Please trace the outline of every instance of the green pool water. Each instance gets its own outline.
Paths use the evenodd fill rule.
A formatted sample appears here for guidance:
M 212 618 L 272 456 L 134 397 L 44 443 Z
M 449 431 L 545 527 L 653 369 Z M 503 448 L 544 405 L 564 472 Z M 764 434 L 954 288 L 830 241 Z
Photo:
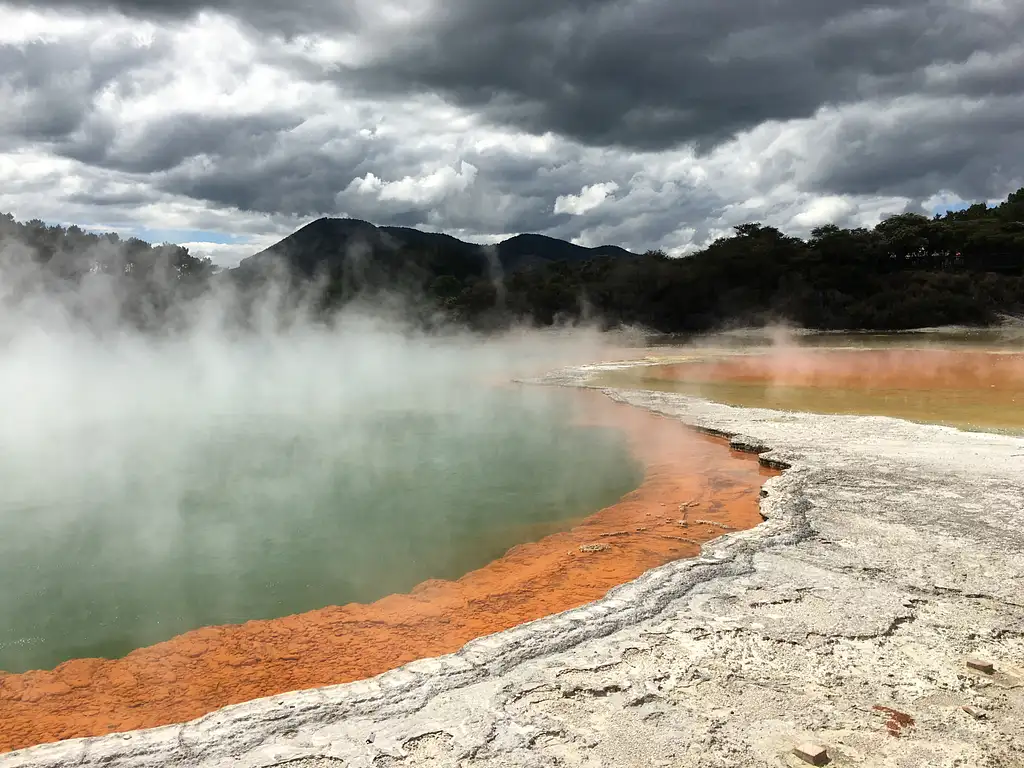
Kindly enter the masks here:
M 476 388 L 462 397 L 357 411 L 245 409 L 197 419 L 177 418 L 172 407 L 137 411 L 131 419 L 80 419 L 50 441 L 37 440 L 30 446 L 5 445 L 0 461 L 0 669 L 14 672 L 53 666 L 72 657 L 115 657 L 200 626 L 282 616 L 328 605 L 369 601 L 408 589 L 428 578 L 456 578 L 494 559 L 538 530 L 548 532 L 609 504 L 639 484 L 643 474 L 617 430 L 574 425 L 571 394 L 544 388 Z

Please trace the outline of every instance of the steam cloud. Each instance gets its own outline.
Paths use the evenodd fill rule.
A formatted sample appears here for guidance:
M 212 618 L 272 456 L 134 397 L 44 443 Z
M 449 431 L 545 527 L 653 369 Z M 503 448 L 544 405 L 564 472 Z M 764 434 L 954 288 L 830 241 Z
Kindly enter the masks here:
M 121 321 L 126 298 L 109 275 L 95 274 L 71 284 L 40 273 L 27 246 L 9 241 L 0 248 L 0 446 L 0 564 L 0 582 L 28 587 L 6 589 L 0 600 L 0 625 L 18 619 L 47 633 L 57 626 L 47 612 L 69 598 L 54 569 L 73 574 L 86 563 L 98 579 L 146 579 L 146 567 L 189 536 L 194 557 L 186 566 L 209 575 L 223 621 L 249 619 L 229 585 L 217 580 L 219 562 L 253 554 L 238 550 L 239 521 L 218 516 L 199 526 L 192 517 L 201 498 L 229 492 L 237 509 L 253 509 L 252 525 L 265 525 L 263 545 L 268 552 L 308 521 L 303 494 L 357 496 L 375 483 L 423 482 L 424 466 L 440 473 L 468 470 L 446 465 L 445 450 L 477 436 L 513 434 L 532 450 L 566 451 L 551 393 L 516 398 L 510 411 L 498 394 L 511 379 L 611 354 L 609 337 L 586 329 L 548 331 L 514 330 L 484 338 L 452 327 L 431 333 L 415 330 L 387 311 L 356 303 L 329 320 L 318 319 L 278 285 L 263 291 L 246 324 L 237 323 L 238 297 L 225 287 L 188 302 L 171 331 L 142 331 Z M 11 643 L 35 644 L 45 636 L 0 637 L 1 668 L 35 664 L 39 656 L 13 654 Z M 200 598 L 192 587 L 176 596 L 183 629 L 210 618 L 195 607 Z M 69 562 L 41 564 L 36 575 L 11 570 L 29 553 L 51 548 Z M 566 488 L 551 490 L 556 501 L 598 481 L 589 473 L 565 479 Z M 81 655 L 102 655 L 109 639 L 81 637 Z M 507 461 L 497 436 L 474 461 Z M 447 424 L 446 430 L 414 437 L 419 418 Z M 119 649 L 163 639 L 157 635 L 109 640 Z M 132 546 L 113 545 L 102 532 L 118 526 Z M 383 470 L 397 464 L 419 467 L 419 474 Z M 138 602 L 119 605 L 114 613 L 146 610 Z M 355 475 L 338 485 L 338 468 L 349 466 Z M 395 558 L 428 557 L 430 553 L 398 551 Z M 621 476 L 603 488 L 621 493 Z M 615 473 L 597 464 L 594 475 Z

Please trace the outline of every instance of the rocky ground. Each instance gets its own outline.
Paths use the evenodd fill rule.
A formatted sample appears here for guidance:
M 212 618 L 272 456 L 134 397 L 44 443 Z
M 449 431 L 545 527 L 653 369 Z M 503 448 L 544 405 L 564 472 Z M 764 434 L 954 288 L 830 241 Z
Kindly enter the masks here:
M 471 642 L 458 654 L 414 663 L 367 681 L 280 696 L 231 707 L 184 725 L 49 745 L 0 756 L 0 768 L 67 766 L 286 766 L 290 768 L 420 766 L 806 766 L 792 751 L 803 744 L 818 745 L 833 766 L 1024 766 L 1024 439 L 964 432 L 876 417 L 841 417 L 737 409 L 661 392 L 614 391 L 609 396 L 733 437 L 733 444 L 790 469 L 764 486 L 764 525 L 705 544 L 703 555 L 658 568 L 590 605 Z M 548 383 L 579 384 L 585 370 L 549 376 Z

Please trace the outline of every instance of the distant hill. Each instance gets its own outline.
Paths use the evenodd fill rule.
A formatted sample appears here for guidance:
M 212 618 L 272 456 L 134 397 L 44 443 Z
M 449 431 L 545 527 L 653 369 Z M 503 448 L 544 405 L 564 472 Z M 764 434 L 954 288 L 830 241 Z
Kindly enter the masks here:
M 389 263 L 395 268 L 404 257 L 422 259 L 425 254 L 434 254 L 434 262 L 429 269 L 436 274 L 453 274 L 461 278 L 472 273 L 486 273 L 495 266 L 492 261 L 495 256 L 505 274 L 527 267 L 560 262 L 579 262 L 603 256 L 634 257 L 633 253 L 617 246 L 608 245 L 589 248 L 539 234 L 522 234 L 492 246 L 483 246 L 462 241 L 448 235 L 401 227 L 379 227 L 362 220 L 346 218 L 322 218 L 303 227 L 269 248 L 242 261 L 238 268 L 243 272 L 258 271 L 276 261 L 281 261 L 300 274 L 310 276 L 322 271 L 330 271 L 344 263 L 347 257 Z
M 576 245 L 569 242 L 538 234 L 522 234 L 501 242 L 495 247 L 499 258 L 505 268 L 514 269 L 540 262 L 577 262 L 604 256 L 622 257 L 631 258 L 634 254 L 620 247 L 612 245 L 605 245 L 589 248 Z

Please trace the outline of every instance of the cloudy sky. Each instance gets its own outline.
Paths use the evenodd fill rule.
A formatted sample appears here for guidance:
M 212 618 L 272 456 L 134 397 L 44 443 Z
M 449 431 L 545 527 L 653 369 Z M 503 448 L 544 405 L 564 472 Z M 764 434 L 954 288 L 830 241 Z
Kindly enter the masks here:
M 590 245 L 605 243 L 684 254 L 743 221 L 759 220 L 798 235 L 821 223 L 872 224 L 885 214 L 908 210 L 932 212 L 975 200 L 995 200 L 1024 184 L 1024 0 L 239 0 L 0 0 L 0 212 L 182 243 L 228 265 L 323 214 L 443 231 L 483 243 L 530 230 Z

